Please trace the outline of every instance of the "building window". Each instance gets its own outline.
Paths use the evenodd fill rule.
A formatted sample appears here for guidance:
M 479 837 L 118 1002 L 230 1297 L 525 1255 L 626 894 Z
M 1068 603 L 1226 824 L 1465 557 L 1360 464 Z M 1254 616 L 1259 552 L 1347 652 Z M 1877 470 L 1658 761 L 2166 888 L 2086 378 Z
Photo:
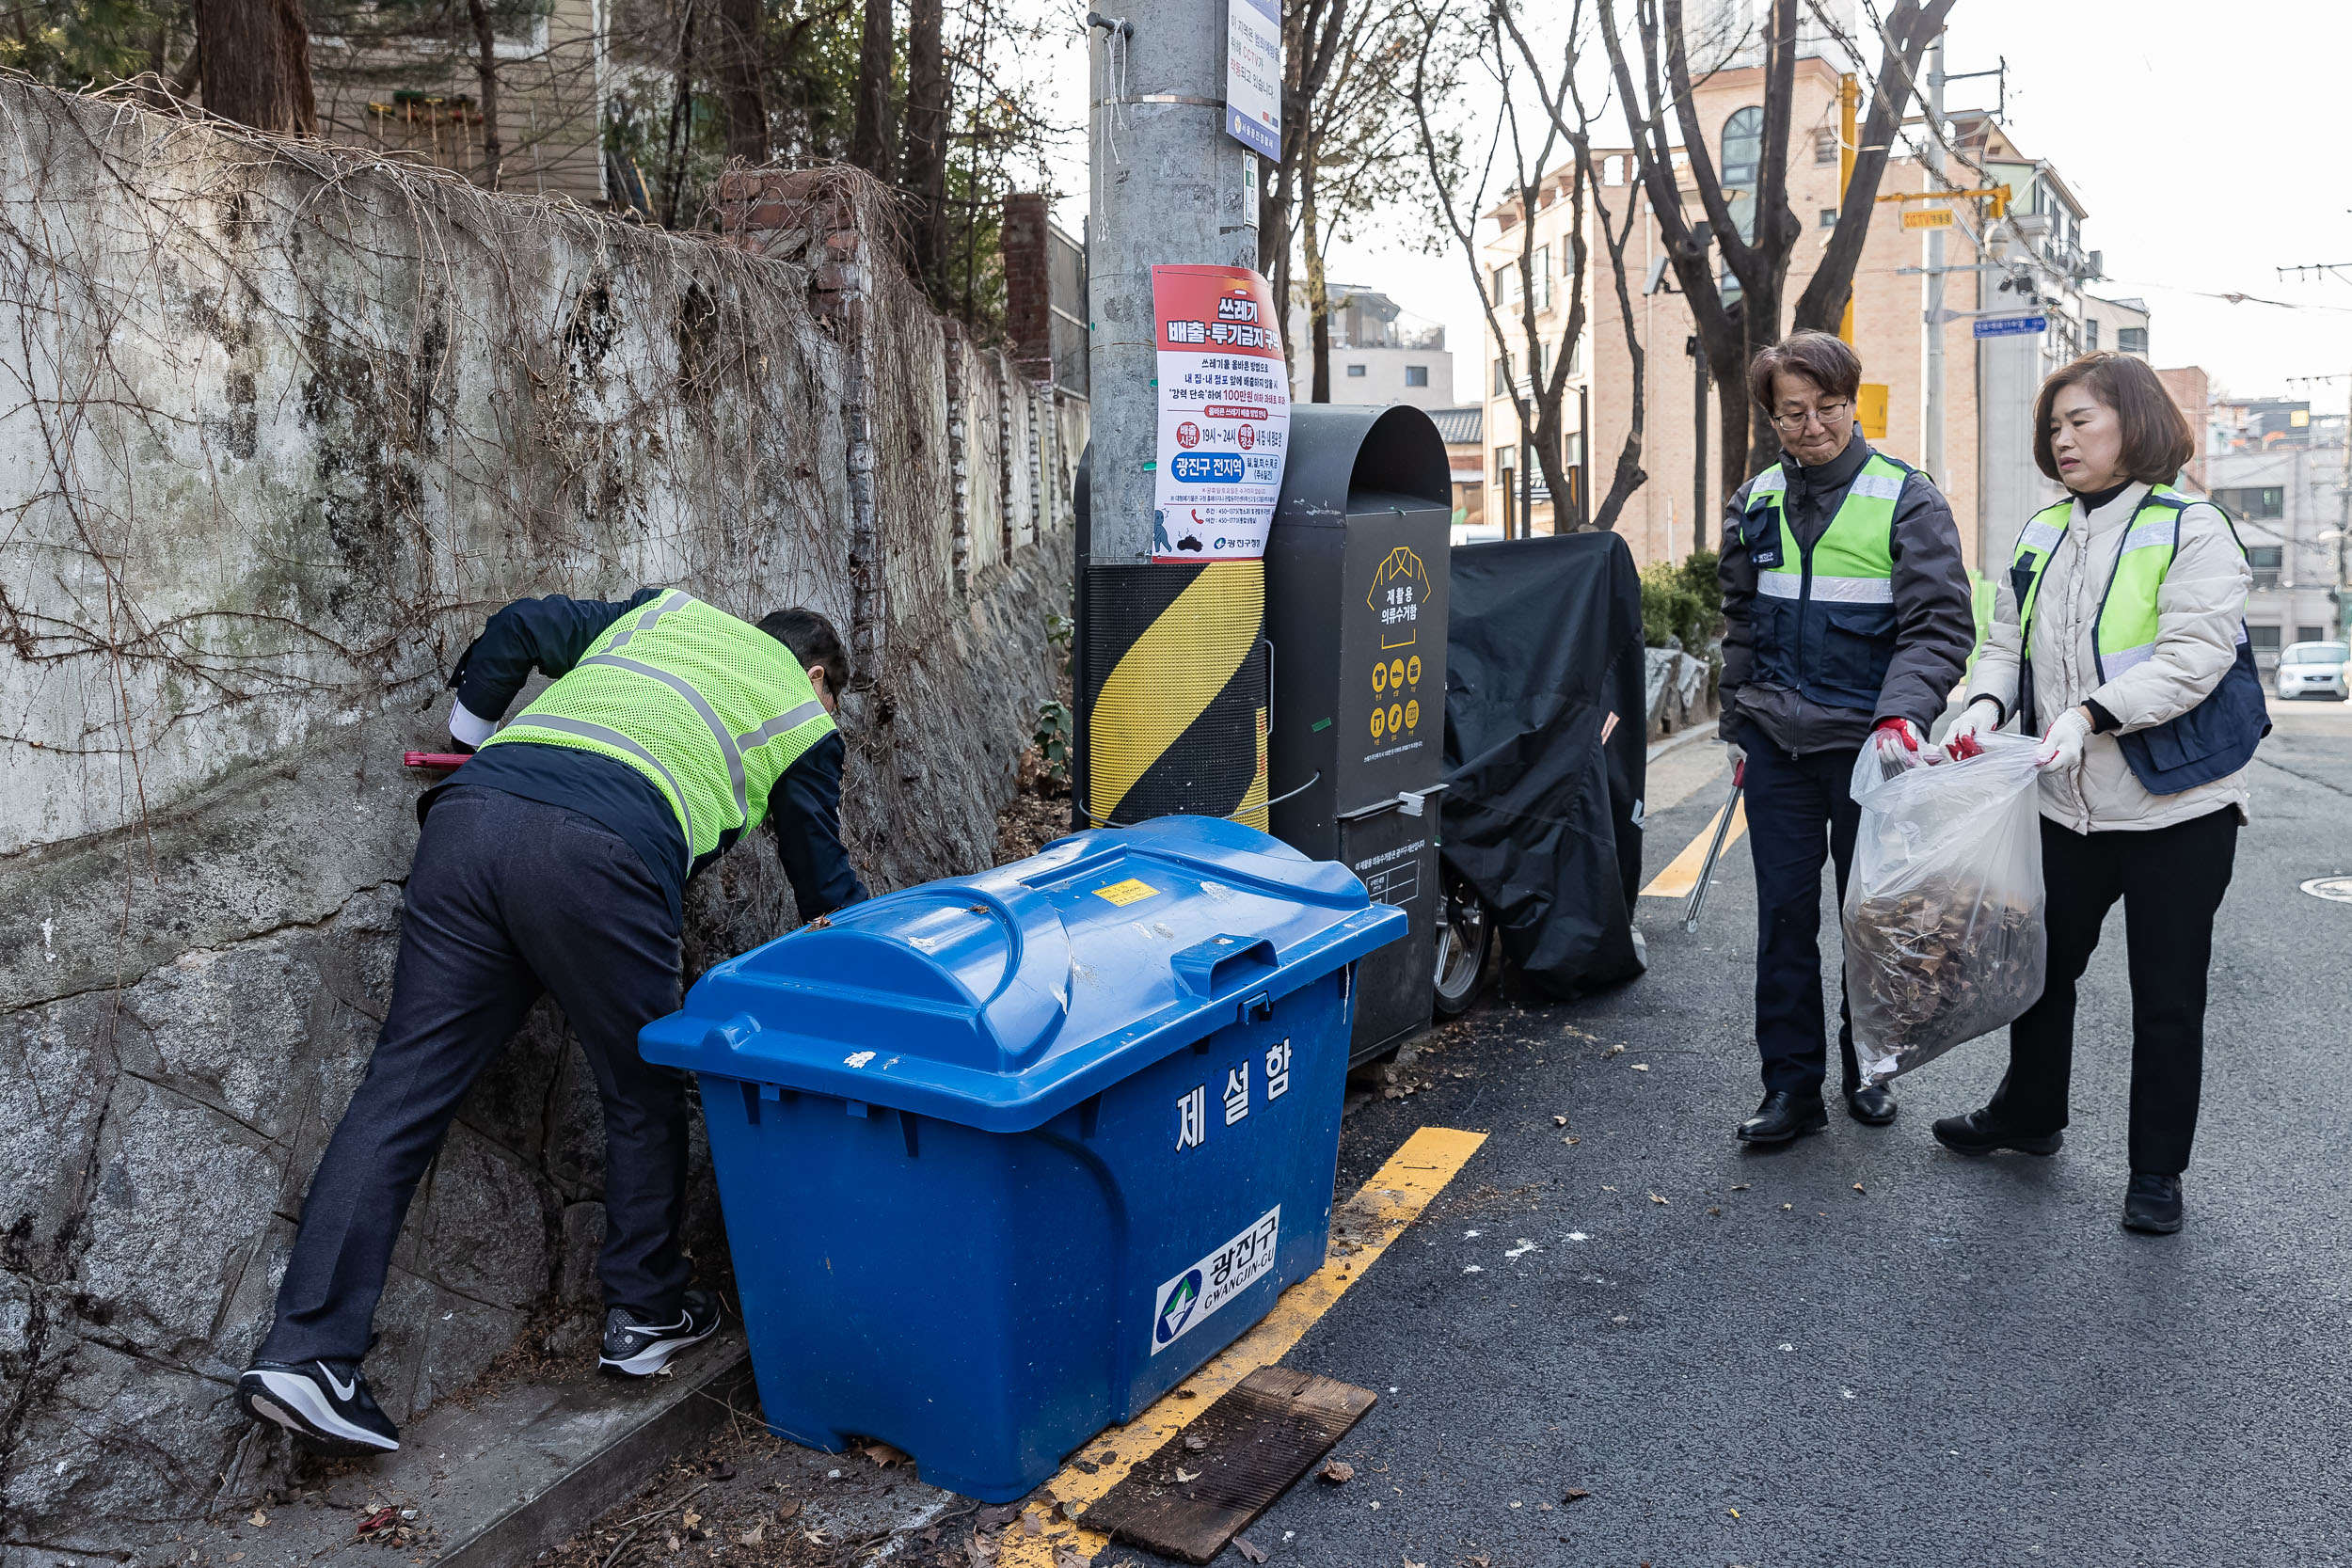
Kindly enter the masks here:
M 1519 297 L 1519 278 L 1517 264 L 1508 264 L 1493 268 L 1493 297 L 1496 304 L 1505 306 L 1516 303 Z
M 1429 384 L 1429 371 L 1426 365 L 1409 365 L 1405 368 L 1405 385 L 1409 388 L 1426 388 Z
M 1737 110 L 1725 120 L 1721 136 L 1719 169 L 1721 188 L 1741 242 L 1754 243 L 1756 204 L 1756 197 L 1762 143 L 1762 110 L 1749 105 Z M 1727 264 L 1722 268 L 1719 288 L 1722 302 L 1729 304 L 1739 296 L 1740 288 Z
M 2117 347 L 2120 352 L 2144 357 L 2148 356 L 2148 329 L 2144 327 L 2122 327 L 2116 332 Z
M 2297 626 L 2295 640 L 2298 642 L 2308 642 L 2325 641 L 2323 629 L 2320 626 Z
M 1815 132 L 1814 142 L 1814 163 L 1818 166 L 1831 166 L 1837 164 L 1839 151 L 1837 134 L 1833 127 L 1821 127 Z
M 1836 228 L 1838 216 L 1838 209 L 1835 207 L 1825 207 L 1819 210 L 1818 227 L 1826 230 Z
M 1552 283 L 1550 266 L 1550 249 L 1549 245 L 1536 246 L 1532 258 L 1532 272 L 1534 279 L 1534 302 L 1538 310 L 1548 310 L 1551 308 Z
M 1509 397 L 1512 392 L 1507 368 L 1507 361 L 1498 358 L 1493 364 L 1492 395 L 1498 397 Z
M 2216 502 L 2243 519 L 2275 519 L 2283 517 L 2284 487 L 2217 488 L 2214 493 Z
M 1346 366 L 1345 371 L 1346 376 L 1350 378 L 1364 378 L 1367 374 L 1367 368 L 1364 364 L 1351 363 Z
M 2274 626 L 2261 626 L 2249 625 L 2247 628 L 2251 651 L 2258 656 L 2266 655 L 2275 657 L 2280 651 L 2280 627 Z
M 2248 547 L 2247 554 L 2252 576 L 2252 587 L 2257 590 L 2276 589 L 2279 585 L 2283 547 L 2276 546 L 2256 546 Z M 2279 627 L 2267 627 L 2270 640 L 2269 649 L 2275 652 L 2279 644 Z M 2254 628 L 2255 645 L 2260 652 L 2262 628 Z
M 2100 347 L 2101 323 L 2094 318 L 2087 317 L 2084 322 L 2084 345 L 2087 353 L 2097 353 Z

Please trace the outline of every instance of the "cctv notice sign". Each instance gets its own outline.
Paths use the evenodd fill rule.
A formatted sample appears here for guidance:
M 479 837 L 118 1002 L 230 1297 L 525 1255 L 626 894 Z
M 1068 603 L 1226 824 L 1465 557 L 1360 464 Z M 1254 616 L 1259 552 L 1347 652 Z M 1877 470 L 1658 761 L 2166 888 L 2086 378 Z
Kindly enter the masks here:
M 1158 374 L 1158 434 L 1152 559 L 1159 562 L 1262 559 L 1282 479 L 1289 427 L 1289 377 L 1269 284 L 1248 268 L 1163 264 L 1152 269 Z
M 1229 0 L 1225 130 L 1232 138 L 1270 160 L 1280 161 L 1280 103 L 1283 71 L 1281 24 L 1278 0 Z

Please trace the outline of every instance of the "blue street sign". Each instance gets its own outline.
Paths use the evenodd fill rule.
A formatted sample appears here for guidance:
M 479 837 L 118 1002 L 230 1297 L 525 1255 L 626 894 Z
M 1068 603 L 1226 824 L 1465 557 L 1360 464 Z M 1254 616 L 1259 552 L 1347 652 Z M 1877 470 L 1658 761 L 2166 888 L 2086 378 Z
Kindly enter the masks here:
M 2045 314 L 1979 318 L 1973 323 L 1973 337 L 1979 339 L 2018 335 L 2037 335 L 2046 331 L 2049 323 Z

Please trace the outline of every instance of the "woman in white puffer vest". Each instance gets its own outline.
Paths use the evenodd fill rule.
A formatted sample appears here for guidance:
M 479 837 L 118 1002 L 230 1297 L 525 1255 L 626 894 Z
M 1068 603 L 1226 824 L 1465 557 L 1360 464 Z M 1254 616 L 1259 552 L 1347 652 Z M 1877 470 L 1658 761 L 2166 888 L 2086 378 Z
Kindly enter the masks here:
M 2201 1090 L 2203 1023 L 2214 921 L 2232 873 L 2237 830 L 2247 820 L 2249 759 L 2269 723 L 2242 620 L 2251 574 L 2232 527 L 2218 509 L 2171 487 L 2194 449 L 2187 422 L 2144 361 L 2098 353 L 2053 373 L 2036 400 L 2035 457 L 2041 470 L 2073 493 L 2026 524 L 1999 583 L 1992 630 L 1970 686 L 1968 708 L 1945 740 L 1950 755 L 1969 755 L 1976 736 L 2016 720 L 2026 734 L 2044 734 L 2040 801 L 2049 958 L 2042 997 L 2010 1026 L 2010 1069 L 1986 1108 L 1934 1123 L 1937 1140 L 1963 1153 L 2055 1153 L 2066 1126 L 2077 985 L 2115 902 L 2125 904 L 2134 1045 L 2124 1226 L 2167 1234 L 2182 1227 L 2181 1175 L 2189 1160 Z

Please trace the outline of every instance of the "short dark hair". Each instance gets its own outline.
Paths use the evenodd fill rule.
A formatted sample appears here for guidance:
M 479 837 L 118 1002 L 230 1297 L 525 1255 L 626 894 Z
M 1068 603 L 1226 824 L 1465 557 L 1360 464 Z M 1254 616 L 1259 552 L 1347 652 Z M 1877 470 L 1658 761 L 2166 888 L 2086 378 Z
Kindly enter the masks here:
M 1780 342 L 1759 351 L 1748 366 L 1748 387 L 1753 402 L 1769 412 L 1773 408 L 1773 376 L 1783 372 L 1803 376 L 1832 396 L 1849 401 L 1858 398 L 1863 365 L 1852 348 L 1833 334 L 1808 330 L 1793 333 Z
M 2051 422 L 2056 395 L 2066 387 L 2080 384 L 2116 412 L 2122 435 L 2120 468 L 2131 479 L 2152 484 L 2171 483 L 2195 454 L 2195 438 L 2188 421 L 2151 367 L 2135 356 L 2100 351 L 2080 357 L 2051 374 L 2040 389 L 2034 411 L 2033 454 L 2039 469 L 2054 482 L 2060 478 L 2052 449 Z
M 803 667 L 821 666 L 829 688 L 836 696 L 847 690 L 850 673 L 846 650 L 833 625 L 823 615 L 805 608 L 796 607 L 774 610 L 756 623 L 758 628 L 785 645 Z

